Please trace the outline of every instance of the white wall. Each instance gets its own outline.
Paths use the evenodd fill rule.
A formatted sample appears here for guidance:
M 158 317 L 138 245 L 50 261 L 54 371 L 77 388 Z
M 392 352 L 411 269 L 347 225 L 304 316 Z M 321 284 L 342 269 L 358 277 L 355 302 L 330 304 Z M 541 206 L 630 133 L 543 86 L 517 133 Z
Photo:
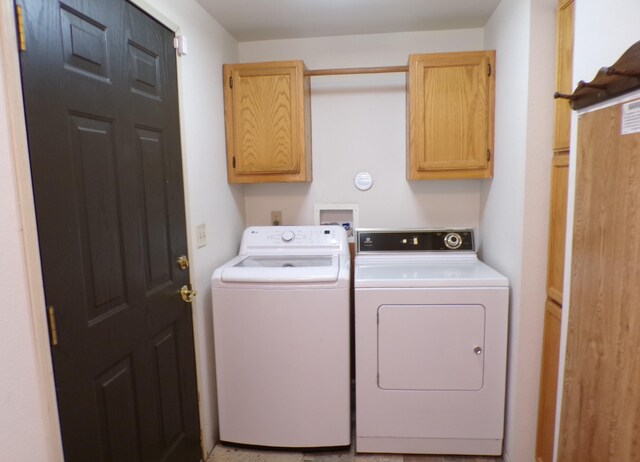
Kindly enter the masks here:
M 485 261 L 507 275 L 511 282 L 508 386 L 507 396 L 505 458 L 514 462 L 535 461 L 535 448 L 541 343 L 545 295 L 549 186 L 552 138 L 555 28 L 555 0 L 503 0 L 485 28 L 485 47 L 497 49 L 495 178 L 485 186 L 480 230 L 482 238 L 481 255 Z
M 575 84 L 579 80 L 589 81 L 594 78 L 599 68 L 611 65 L 632 45 L 640 40 L 640 34 L 638 30 L 637 19 L 640 12 L 640 3 L 636 0 L 611 0 L 604 2 L 596 0 L 582 0 L 576 1 L 575 12 L 574 79 Z
M 358 203 L 361 227 L 412 227 L 477 226 L 479 222 L 481 187 L 486 180 L 406 181 L 406 105 L 405 74 L 344 76 L 313 77 L 311 94 L 313 154 L 313 182 L 305 184 L 259 184 L 246 186 L 246 220 L 249 225 L 268 224 L 271 210 L 282 210 L 284 224 L 313 224 L 313 203 Z M 483 29 L 385 34 L 248 42 L 240 43 L 240 62 L 302 59 L 310 69 L 406 65 L 409 54 L 452 51 L 478 50 L 483 48 Z M 367 192 L 357 191 L 353 185 L 353 177 L 360 171 L 367 171 L 373 176 L 374 186 Z
M 229 187 L 226 176 L 221 69 L 222 63 L 237 61 L 237 42 L 193 0 L 174 2 L 170 0 L 153 0 L 148 3 L 182 30 L 189 38 L 189 55 L 178 60 L 179 83 L 188 227 L 190 243 L 191 277 L 198 296 L 194 305 L 194 316 L 202 430 L 205 449 L 210 452 L 217 437 L 217 422 L 210 291 L 209 279 L 215 267 L 237 253 L 239 238 L 244 225 L 244 200 L 242 187 Z M 32 255 L 38 252 L 26 242 L 18 211 L 28 209 L 24 202 L 20 205 L 16 190 L 18 178 L 12 163 L 17 159 L 24 164 L 20 151 L 10 144 L 9 127 L 10 107 L 4 103 L 5 93 L 4 77 L 19 78 L 16 67 L 6 70 L 4 58 L 0 63 L 0 239 L 4 264 L 0 268 L 0 305 L 3 309 L 3 318 L 0 324 L 0 359 L 4 372 L 0 376 L 0 459 L 16 461 L 36 460 L 47 461 L 59 460 L 59 442 L 50 415 L 56 420 L 55 403 L 46 400 L 54 392 L 46 375 L 51 366 L 38 359 L 37 345 L 43 343 L 42 326 L 45 321 L 42 306 L 33 309 L 37 316 L 32 319 L 30 306 L 39 302 L 29 300 L 25 250 Z M 10 2 L 2 2 L 2 22 L 3 50 L 16 50 Z M 200 249 L 195 247 L 195 226 L 202 223 L 207 225 L 208 245 Z M 50 358 L 45 350 L 45 362 Z M 19 119 L 22 112 L 14 111 Z

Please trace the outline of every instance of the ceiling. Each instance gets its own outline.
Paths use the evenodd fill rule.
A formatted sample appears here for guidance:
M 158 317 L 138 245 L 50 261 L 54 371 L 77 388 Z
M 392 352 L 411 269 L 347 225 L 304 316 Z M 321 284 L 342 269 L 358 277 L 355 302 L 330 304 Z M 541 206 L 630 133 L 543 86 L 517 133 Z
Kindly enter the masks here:
M 239 42 L 278 39 L 398 32 L 453 29 L 483 27 L 501 0 L 196 0 Z

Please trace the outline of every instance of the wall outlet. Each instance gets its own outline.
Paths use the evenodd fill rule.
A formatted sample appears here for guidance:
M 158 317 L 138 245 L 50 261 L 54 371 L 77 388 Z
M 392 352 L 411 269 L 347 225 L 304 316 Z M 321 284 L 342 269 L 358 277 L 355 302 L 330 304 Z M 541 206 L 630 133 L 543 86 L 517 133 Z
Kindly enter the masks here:
M 271 211 L 271 223 L 273 226 L 277 226 L 282 225 L 282 212 L 280 211 Z
M 206 233 L 206 226 L 205 224 L 201 224 L 196 226 L 196 239 L 197 247 L 200 248 L 206 246 L 207 242 Z

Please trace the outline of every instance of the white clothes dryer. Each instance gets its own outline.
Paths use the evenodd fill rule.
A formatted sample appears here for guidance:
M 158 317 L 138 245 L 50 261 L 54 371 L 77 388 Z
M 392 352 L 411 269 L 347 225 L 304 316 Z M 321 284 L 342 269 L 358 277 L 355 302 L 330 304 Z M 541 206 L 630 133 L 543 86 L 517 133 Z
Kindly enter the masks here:
M 345 229 L 338 226 L 248 227 L 243 234 L 239 255 L 216 270 L 212 277 L 213 318 L 220 434 L 221 441 L 253 445 L 281 447 L 312 447 L 345 446 L 350 444 L 350 257 Z
M 358 230 L 356 236 L 355 275 L 356 451 L 363 452 L 496 455 L 502 452 L 508 319 L 508 280 L 476 257 L 472 230 Z

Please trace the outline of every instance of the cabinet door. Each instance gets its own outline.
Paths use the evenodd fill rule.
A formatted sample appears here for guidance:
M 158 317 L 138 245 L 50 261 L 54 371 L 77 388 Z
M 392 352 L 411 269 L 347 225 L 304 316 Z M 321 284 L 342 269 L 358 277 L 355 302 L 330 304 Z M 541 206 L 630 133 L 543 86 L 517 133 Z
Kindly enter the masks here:
M 494 84 L 493 72 L 495 57 L 495 51 L 418 55 L 411 55 L 409 61 L 408 92 L 409 131 L 408 150 L 408 179 L 473 178 L 488 178 L 492 176 Z
M 564 268 L 566 230 L 569 162 L 569 153 L 565 152 L 554 155 L 552 167 L 550 215 L 549 232 L 549 248 L 547 281 L 548 289 L 548 296 L 560 306 L 562 303 L 562 295 Z
M 536 454 L 536 461 L 541 462 L 553 462 L 555 421 L 557 394 L 561 323 L 561 308 L 551 300 L 547 300 L 545 307 L 543 347 L 542 356 L 539 406 L 538 413 L 538 428 Z
M 309 93 L 308 79 L 304 79 L 304 67 L 301 61 L 224 65 L 225 97 L 225 115 L 227 142 L 228 178 L 233 183 L 292 181 L 310 181 L 310 153 L 306 151 L 310 145 L 307 141 L 309 105 L 308 97 Z
M 574 11 L 574 0 L 560 0 L 557 13 L 557 57 L 556 88 L 558 92 L 566 94 L 572 93 L 572 73 L 573 53 L 574 31 L 573 23 Z M 554 145 L 554 150 L 568 150 L 570 142 L 570 133 L 571 111 L 568 99 L 556 99 Z

